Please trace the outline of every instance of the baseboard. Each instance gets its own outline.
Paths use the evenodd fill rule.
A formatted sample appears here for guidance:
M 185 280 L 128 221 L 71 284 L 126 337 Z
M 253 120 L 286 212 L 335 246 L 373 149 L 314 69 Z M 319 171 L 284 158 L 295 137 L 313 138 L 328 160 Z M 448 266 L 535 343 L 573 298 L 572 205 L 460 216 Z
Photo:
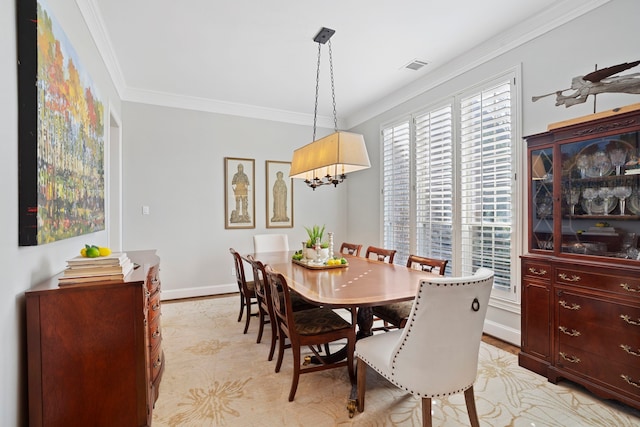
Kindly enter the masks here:
M 162 289 L 161 300 L 171 300 L 189 298 L 207 296 L 231 293 L 238 293 L 238 287 L 236 283 L 231 284 L 223 284 L 219 285 L 198 287 L 178 289 Z
M 520 348 L 521 342 L 521 335 L 520 331 L 495 322 L 489 320 L 485 320 L 484 327 L 484 333 L 512 344 Z

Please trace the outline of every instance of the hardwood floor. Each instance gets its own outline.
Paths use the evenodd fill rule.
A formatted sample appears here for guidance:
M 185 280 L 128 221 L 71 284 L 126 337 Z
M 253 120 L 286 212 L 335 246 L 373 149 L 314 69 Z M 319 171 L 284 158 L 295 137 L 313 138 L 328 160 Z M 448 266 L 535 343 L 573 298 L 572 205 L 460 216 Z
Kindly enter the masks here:
M 490 344 L 496 347 L 513 354 L 518 355 L 519 352 L 521 348 L 510 343 L 506 342 L 502 340 L 486 334 L 483 334 L 482 341 L 488 344 Z

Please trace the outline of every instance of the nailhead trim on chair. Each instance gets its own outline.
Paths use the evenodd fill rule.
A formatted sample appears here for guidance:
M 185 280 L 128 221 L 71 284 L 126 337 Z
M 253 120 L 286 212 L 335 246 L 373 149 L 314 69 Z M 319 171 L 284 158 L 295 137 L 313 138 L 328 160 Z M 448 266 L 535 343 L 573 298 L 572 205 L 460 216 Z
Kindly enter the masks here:
M 415 395 L 421 397 L 435 398 L 447 396 L 463 392 L 473 386 L 473 382 L 466 386 L 457 390 L 446 393 L 441 393 L 426 395 L 427 394 L 416 393 L 397 383 L 393 377 L 394 376 L 395 364 L 394 364 L 397 353 L 394 356 L 394 362 L 392 362 L 392 369 L 391 376 L 388 376 L 369 364 L 367 364 L 388 380 L 398 387 Z M 428 285 L 443 286 L 463 286 L 472 284 L 476 284 L 479 282 L 468 282 L 451 284 L 451 283 L 446 284 L 426 282 Z M 415 314 L 409 320 L 405 328 L 407 331 L 405 338 L 409 336 L 411 332 L 411 327 L 413 326 Z M 416 311 L 419 311 L 420 300 L 422 297 L 422 288 L 421 288 L 416 300 Z M 404 346 L 405 342 L 404 340 L 400 344 L 399 351 Z M 367 362 L 366 358 L 361 360 Z

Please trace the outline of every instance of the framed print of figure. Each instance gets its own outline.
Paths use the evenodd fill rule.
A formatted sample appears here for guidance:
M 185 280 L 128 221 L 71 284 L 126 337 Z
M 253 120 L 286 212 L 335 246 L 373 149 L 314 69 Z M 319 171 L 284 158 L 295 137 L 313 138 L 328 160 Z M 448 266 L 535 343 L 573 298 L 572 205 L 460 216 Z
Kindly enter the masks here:
M 225 229 L 240 229 L 255 228 L 255 159 L 250 159 L 224 157 L 225 189 Z
M 289 174 L 291 163 L 278 161 L 266 161 L 266 228 L 293 228 L 293 179 L 289 178 Z

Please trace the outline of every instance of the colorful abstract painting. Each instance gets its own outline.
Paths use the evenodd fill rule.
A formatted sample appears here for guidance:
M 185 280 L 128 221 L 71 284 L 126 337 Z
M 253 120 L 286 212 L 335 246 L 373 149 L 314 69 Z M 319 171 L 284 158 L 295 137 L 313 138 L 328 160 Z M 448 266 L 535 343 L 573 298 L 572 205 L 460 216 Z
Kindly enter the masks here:
M 35 29 L 24 10 L 19 12 L 19 24 L 26 28 L 19 28 L 20 120 L 20 245 L 37 245 L 103 230 L 105 225 L 104 118 L 104 107 L 87 71 L 83 68 L 76 52 L 45 2 L 38 0 Z M 33 43 L 32 30 L 36 31 L 35 57 L 28 51 Z M 35 91 L 22 89 L 30 83 L 35 70 Z M 35 60 L 35 65 L 26 63 Z M 29 129 L 29 123 L 36 128 Z M 32 101 L 34 106 L 29 112 Z

